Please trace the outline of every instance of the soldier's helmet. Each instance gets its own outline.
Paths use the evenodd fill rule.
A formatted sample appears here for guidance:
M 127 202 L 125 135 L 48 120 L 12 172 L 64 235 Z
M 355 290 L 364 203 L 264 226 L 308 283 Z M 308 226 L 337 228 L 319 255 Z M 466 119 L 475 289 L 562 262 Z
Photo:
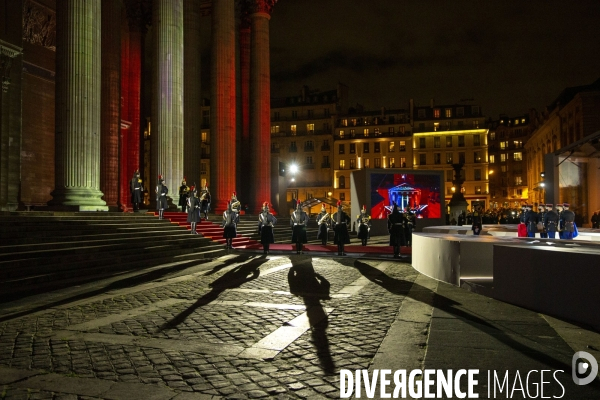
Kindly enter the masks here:
M 181 183 L 182 185 L 186 185 L 186 177 L 184 177 Z
M 164 181 L 163 177 L 161 176 L 163 175 L 159 175 L 158 178 L 159 183 L 163 183 Z

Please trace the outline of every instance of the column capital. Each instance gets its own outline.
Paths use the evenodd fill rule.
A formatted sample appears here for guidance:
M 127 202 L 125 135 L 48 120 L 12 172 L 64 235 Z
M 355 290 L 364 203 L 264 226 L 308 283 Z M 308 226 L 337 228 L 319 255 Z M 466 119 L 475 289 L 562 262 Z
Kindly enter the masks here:
M 259 13 L 263 13 L 271 15 L 274 6 L 277 0 L 245 0 L 247 9 L 248 9 L 250 15 Z
M 129 27 L 131 31 L 145 31 L 146 27 L 151 24 L 152 18 L 152 7 L 147 0 L 125 0 L 124 4 Z
M 2 92 L 7 93 L 10 83 L 10 72 L 12 64 L 12 59 L 23 53 L 21 48 L 20 48 L 0 40 L 0 74 L 1 80 Z

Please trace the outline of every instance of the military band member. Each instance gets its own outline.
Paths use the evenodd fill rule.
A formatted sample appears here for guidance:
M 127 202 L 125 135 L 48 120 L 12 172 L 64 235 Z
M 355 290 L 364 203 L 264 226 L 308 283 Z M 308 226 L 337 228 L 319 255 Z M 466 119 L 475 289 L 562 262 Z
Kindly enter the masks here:
M 204 216 L 204 220 L 208 220 L 208 215 L 211 197 L 207 185 L 204 186 L 206 187 L 202 191 L 200 195 L 200 213 L 205 215 Z
M 186 212 L 188 196 L 189 196 L 190 190 L 186 183 L 186 179 L 185 176 L 181 183 L 181 185 L 179 189 L 179 200 L 178 205 L 182 208 L 182 212 Z
M 564 210 L 562 214 L 563 220 L 564 222 L 563 239 L 568 240 L 572 240 L 574 236 L 575 228 L 575 213 L 569 209 L 570 205 L 568 203 L 564 203 L 563 206 Z
M 563 239 L 564 222 L 563 217 L 563 207 L 562 203 L 556 205 L 556 211 L 559 216 L 558 233 L 559 239 Z
M 224 230 L 223 232 L 223 236 L 226 240 L 226 248 L 232 249 L 232 241 L 237 235 L 237 224 L 239 221 L 239 217 L 238 213 L 234 212 L 231 206 L 231 202 L 228 202 L 227 207 L 223 214 L 222 226 Z
M 308 217 L 307 213 L 302 210 L 301 202 L 298 201 L 296 210 L 292 214 L 290 220 L 290 225 L 292 229 L 292 237 L 291 242 L 296 244 L 296 253 L 299 254 L 302 252 L 302 244 L 307 243 L 306 226 L 308 223 Z
M 392 203 L 392 212 L 388 216 L 387 226 L 390 237 L 389 244 L 393 247 L 394 257 L 396 258 L 400 258 L 400 247 L 404 244 L 405 240 L 404 234 L 405 230 L 404 229 L 406 222 L 406 218 L 403 213 L 400 212 L 400 206 L 398 206 L 394 203 Z
M 187 200 L 187 207 L 188 211 L 187 222 L 191 223 L 191 234 L 197 234 L 196 228 L 196 224 L 201 221 L 199 213 L 200 204 L 200 200 L 197 196 L 197 190 L 193 185 L 190 189 L 190 194 Z
M 168 189 L 161 175 L 159 175 L 158 180 L 158 184 L 155 190 L 156 195 L 157 209 L 159 212 L 159 219 L 163 219 L 164 214 L 164 210 L 168 208 L 167 199 L 166 195 L 168 194 Z
M 263 205 L 262 211 L 259 215 L 258 229 L 260 236 L 260 241 L 263 246 L 264 254 L 269 254 L 269 247 L 271 243 L 274 243 L 274 239 L 273 228 L 277 221 L 274 215 L 270 213 L 269 208 L 268 202 L 264 202 Z
M 553 210 L 553 204 L 546 204 L 546 212 L 544 216 L 543 222 L 548 238 L 556 239 L 556 232 L 559 226 L 559 216 L 557 212 Z
M 536 231 L 537 233 L 538 214 L 534 211 L 533 210 L 533 205 L 529 204 L 526 207 L 525 219 L 525 223 L 527 227 L 527 237 L 535 237 Z
M 133 205 L 133 210 L 138 212 L 139 208 L 139 204 L 142 203 L 142 196 L 143 188 L 142 181 L 140 177 L 140 173 L 139 170 L 136 170 L 130 182 L 131 201 Z
M 358 227 L 358 231 L 357 236 L 361 241 L 362 246 L 367 246 L 367 239 L 369 238 L 370 226 L 371 228 L 370 221 L 371 217 L 367 214 L 365 205 L 364 204 L 360 214 L 357 216 L 357 220 L 356 222 Z
M 240 213 L 241 208 L 241 204 L 237 197 L 235 190 L 232 194 L 231 203 L 231 207 L 232 211 L 239 215 Z
M 521 208 L 521 212 L 519 216 L 519 223 L 517 233 L 518 233 L 518 237 L 527 237 L 527 227 L 525 223 L 525 216 L 527 209 L 526 210 L 526 205 L 522 205 Z
M 322 204 L 321 211 L 317 216 L 316 220 L 318 227 L 318 232 L 317 239 L 321 240 L 322 245 L 326 245 L 328 238 L 328 233 L 331 221 L 331 216 L 327 213 L 326 209 L 325 204 Z
M 538 216 L 537 229 L 540 233 L 540 238 L 548 238 L 548 234 L 544 223 L 546 212 L 545 205 L 543 204 L 539 204 L 538 207 Z
M 475 207 L 475 211 L 473 211 L 472 216 L 472 226 L 471 228 L 473 232 L 473 235 L 480 235 L 482 228 L 483 222 L 482 220 L 483 214 L 481 210 L 481 207 L 478 203 Z
M 407 247 L 412 247 L 412 233 L 416 228 L 416 216 L 411 210 L 409 206 L 406 206 L 404 215 L 406 219 L 405 232 L 404 231 L 405 237 L 405 242 Z
M 350 216 L 343 211 L 343 206 L 339 200 L 337 206 L 337 212 L 331 215 L 332 221 L 334 228 L 334 242 L 338 247 L 338 255 L 345 255 L 344 250 L 344 245 L 350 243 L 350 239 L 348 231 L 348 228 L 351 222 Z

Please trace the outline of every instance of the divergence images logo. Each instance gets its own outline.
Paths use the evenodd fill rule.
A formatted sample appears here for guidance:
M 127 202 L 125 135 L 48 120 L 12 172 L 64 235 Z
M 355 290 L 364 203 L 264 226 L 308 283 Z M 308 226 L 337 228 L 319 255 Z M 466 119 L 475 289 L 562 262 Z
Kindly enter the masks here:
M 575 384 L 580 385 L 586 385 L 592 382 L 596 377 L 598 373 L 598 364 L 596 360 L 592 355 L 584 351 L 580 351 L 575 353 L 572 359 L 572 377 Z M 586 377 L 581 378 L 578 376 L 583 376 L 587 373 L 590 374 Z

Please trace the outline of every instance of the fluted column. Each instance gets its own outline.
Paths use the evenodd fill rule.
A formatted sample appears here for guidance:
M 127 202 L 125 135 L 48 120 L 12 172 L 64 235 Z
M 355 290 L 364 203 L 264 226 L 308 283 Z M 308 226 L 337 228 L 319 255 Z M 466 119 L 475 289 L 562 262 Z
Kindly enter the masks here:
M 152 16 L 154 37 L 154 79 L 155 89 L 153 95 L 153 128 L 151 136 L 151 164 L 152 178 L 155 179 L 161 174 L 170 190 L 168 197 L 172 199 L 177 197 L 177 191 L 180 182 L 183 177 L 183 125 L 184 121 L 183 102 L 183 0 L 154 0 Z M 157 182 L 150 182 L 148 186 L 153 187 Z
M 269 46 L 269 23 L 271 11 L 276 0 L 254 0 L 253 9 L 251 15 L 250 89 L 250 135 L 252 160 L 251 165 L 251 179 L 253 190 L 253 197 L 250 201 L 251 209 L 256 213 L 260 212 L 261 204 L 265 201 L 271 201 L 270 125 L 270 69 Z
M 232 192 L 236 190 L 235 186 L 236 182 L 236 107 L 235 62 L 235 0 L 213 0 L 211 18 L 211 113 L 210 117 L 211 139 L 211 163 L 210 174 L 211 190 L 213 206 L 217 212 L 225 209 Z
M 238 175 L 242 177 L 240 190 L 244 199 L 250 200 L 252 194 L 254 189 L 251 180 L 246 178 L 251 168 L 251 160 L 250 153 L 242 149 L 250 149 L 250 44 L 251 38 L 250 19 L 247 15 L 242 18 L 239 32 L 240 62 L 240 113 L 241 119 L 240 123 L 241 129 L 241 147 L 242 151 L 238 152 L 240 164 L 238 168 Z
M 100 124 L 101 94 L 101 0 L 62 0 L 57 2 L 56 57 L 56 151 L 55 188 L 50 206 L 73 207 L 82 211 L 109 210 L 102 198 L 103 194 L 100 190 L 100 144 L 101 128 Z
M 109 207 L 117 207 L 119 191 L 119 145 L 120 123 L 120 99 L 121 51 L 121 0 L 103 0 L 102 5 L 102 48 L 101 117 L 101 149 L 100 178 L 101 190 L 104 194 L 104 199 Z
M 128 163 L 127 159 L 129 151 L 129 143 L 128 138 L 130 133 L 131 121 L 129 106 L 130 87 L 129 83 L 130 75 L 130 41 L 129 22 L 127 17 L 125 17 L 121 29 L 121 75 L 120 88 L 121 94 L 119 148 L 118 177 L 119 194 L 118 195 L 118 205 L 120 210 L 125 212 L 129 210 L 128 206 L 129 200 L 129 188 Z
M 201 182 L 200 166 L 201 162 L 201 126 L 202 122 L 201 107 L 202 96 L 201 91 L 201 73 L 199 68 L 201 59 L 200 22 L 201 15 L 200 0 L 185 0 L 184 5 L 184 128 L 184 174 L 189 185 L 195 184 L 200 186 Z

